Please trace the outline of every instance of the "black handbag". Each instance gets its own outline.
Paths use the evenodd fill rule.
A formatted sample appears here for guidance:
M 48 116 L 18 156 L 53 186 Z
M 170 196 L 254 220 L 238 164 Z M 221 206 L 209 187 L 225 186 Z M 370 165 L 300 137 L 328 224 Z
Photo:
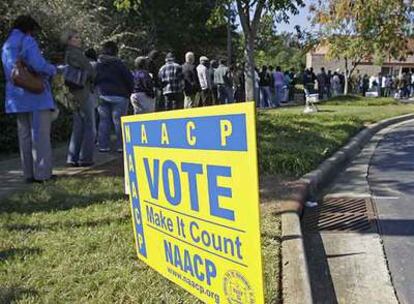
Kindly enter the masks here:
M 84 88 L 86 84 L 88 76 L 86 71 L 83 70 L 69 65 L 68 65 L 64 68 L 63 75 L 63 76 L 65 84 L 69 89 L 74 90 L 80 90 Z

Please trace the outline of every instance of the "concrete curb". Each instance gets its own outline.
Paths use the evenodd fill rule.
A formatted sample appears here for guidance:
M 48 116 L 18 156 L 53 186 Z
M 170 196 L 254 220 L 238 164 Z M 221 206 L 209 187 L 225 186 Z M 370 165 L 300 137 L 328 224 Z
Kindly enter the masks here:
M 304 241 L 300 223 L 300 219 L 305 201 L 309 198 L 313 200 L 316 199 L 317 193 L 330 182 L 343 167 L 358 154 L 361 150 L 377 132 L 390 126 L 395 124 L 414 119 L 414 114 L 409 114 L 381 121 L 368 127 L 355 136 L 342 148 L 332 156 L 326 160 L 315 170 L 305 175 L 298 180 L 294 195 L 291 200 L 287 201 L 281 216 L 282 226 L 282 302 L 288 304 L 298 303 L 299 304 L 313 304 L 311 285 L 306 256 L 304 248 Z

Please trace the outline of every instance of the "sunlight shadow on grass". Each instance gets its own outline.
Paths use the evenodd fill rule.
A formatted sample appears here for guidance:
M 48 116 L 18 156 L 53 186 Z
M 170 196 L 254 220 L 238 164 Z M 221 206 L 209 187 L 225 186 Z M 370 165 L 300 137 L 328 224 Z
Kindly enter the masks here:
M 0 262 L 3 262 L 9 259 L 10 259 L 17 258 L 15 257 L 25 258 L 30 255 L 40 255 L 43 251 L 39 248 L 35 248 L 24 247 L 20 248 L 13 248 L 2 250 L 0 250 Z
M 90 221 L 78 222 L 69 221 L 61 222 L 55 222 L 48 224 L 43 225 L 41 224 L 34 225 L 28 224 L 9 224 L 2 226 L 9 231 L 24 231 L 29 232 L 50 230 L 65 229 L 74 229 L 86 227 L 88 228 L 92 228 L 110 225 L 111 224 L 122 224 L 131 220 L 131 218 L 129 214 L 120 217 L 112 218 L 107 218 Z M 0 252 L 0 262 L 1 260 L 1 250 Z
M 8 287 L 4 287 L 0 286 L 0 303 L 13 303 L 18 300 L 24 297 L 38 297 L 38 292 L 34 289 L 30 288 L 30 289 L 16 286 Z

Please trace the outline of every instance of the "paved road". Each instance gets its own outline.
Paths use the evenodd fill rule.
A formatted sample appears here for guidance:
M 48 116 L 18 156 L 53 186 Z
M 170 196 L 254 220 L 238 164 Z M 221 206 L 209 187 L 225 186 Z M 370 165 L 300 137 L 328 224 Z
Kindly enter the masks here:
M 368 180 L 379 217 L 379 227 L 389 268 L 394 286 L 400 303 L 414 303 L 414 121 L 394 129 L 387 134 L 377 147 L 370 163 L 368 174 Z

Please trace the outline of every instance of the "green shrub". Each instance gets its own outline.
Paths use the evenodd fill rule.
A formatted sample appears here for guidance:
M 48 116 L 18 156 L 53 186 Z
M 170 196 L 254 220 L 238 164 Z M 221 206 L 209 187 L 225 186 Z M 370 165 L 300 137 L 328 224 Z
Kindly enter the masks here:
M 357 95 L 341 95 L 343 96 L 338 96 L 334 97 L 327 101 L 322 103 L 329 105 L 340 105 L 363 106 L 379 106 L 394 105 L 398 105 L 400 102 L 392 98 L 387 98 L 383 97 L 379 98 L 369 98 Z

